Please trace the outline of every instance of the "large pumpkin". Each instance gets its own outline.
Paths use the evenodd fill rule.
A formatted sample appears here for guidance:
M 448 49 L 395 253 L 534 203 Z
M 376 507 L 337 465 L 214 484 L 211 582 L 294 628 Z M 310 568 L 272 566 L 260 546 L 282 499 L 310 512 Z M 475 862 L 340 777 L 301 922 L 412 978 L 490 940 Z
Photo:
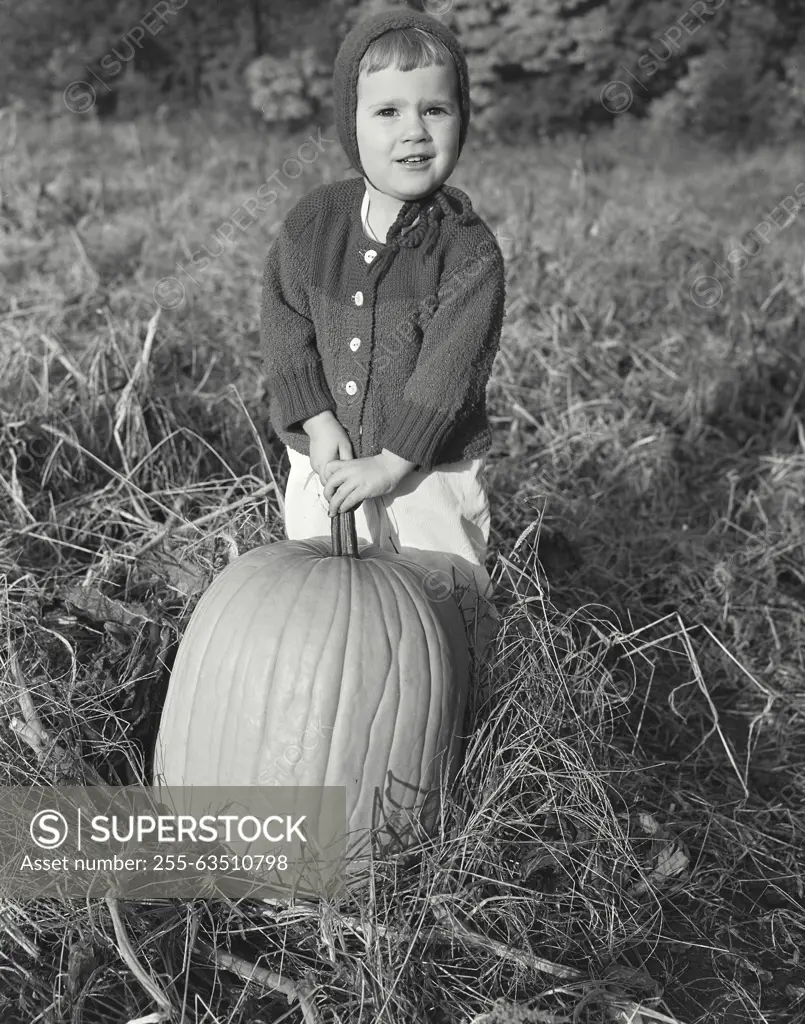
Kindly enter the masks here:
M 462 617 L 454 600 L 430 597 L 426 567 L 370 544 L 359 551 L 352 511 L 333 518 L 331 540 L 282 541 L 256 548 L 235 559 L 211 584 L 194 610 L 175 659 L 156 743 L 154 774 L 169 786 L 346 786 L 347 832 L 382 827 L 383 815 L 399 817 L 400 808 L 418 817 L 427 832 L 435 828 L 441 775 L 452 782 L 461 753 L 461 730 L 467 695 L 469 659 Z

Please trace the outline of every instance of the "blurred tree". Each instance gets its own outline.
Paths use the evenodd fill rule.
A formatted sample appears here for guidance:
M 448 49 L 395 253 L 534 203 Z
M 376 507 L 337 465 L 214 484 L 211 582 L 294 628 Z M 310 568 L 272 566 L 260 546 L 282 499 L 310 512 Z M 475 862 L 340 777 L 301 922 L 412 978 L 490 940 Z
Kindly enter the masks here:
M 263 55 L 250 63 L 244 72 L 251 107 L 268 123 L 282 123 L 291 128 L 332 114 L 332 70 L 337 49 L 347 30 L 346 19 L 351 10 L 352 0 L 335 0 L 327 5 L 316 0 L 296 9 L 293 23 L 273 25 L 274 35 Z
M 775 140 L 782 141 L 805 130 L 805 10 L 784 0 L 767 4 L 745 0 L 725 13 L 717 37 L 709 48 L 688 62 L 685 75 L 679 81 L 675 89 L 655 105 L 653 116 L 656 122 L 687 131 L 700 138 L 706 138 L 728 150 Z
M 95 26 L 110 18 L 110 4 L 104 0 L 82 0 L 74 4 L 63 4 L 55 0 L 27 0 L 26 4 L 0 3 L 0 106 L 17 98 L 34 102 L 46 100 L 50 86 L 48 64 L 53 53 L 79 39 L 90 39 Z
M 285 46 L 286 53 L 298 40 L 297 28 L 304 13 L 319 5 L 319 0 L 298 0 L 292 5 L 276 0 L 184 0 L 81 0 L 26 0 L 25 4 L 0 1 L 0 107 L 18 97 L 34 104 L 47 102 L 53 96 L 56 111 L 64 89 L 73 82 L 86 81 L 95 91 L 98 109 L 106 105 L 132 71 L 148 80 L 155 94 L 169 94 L 175 105 L 209 102 L 247 106 L 243 72 L 248 62 L 272 44 Z

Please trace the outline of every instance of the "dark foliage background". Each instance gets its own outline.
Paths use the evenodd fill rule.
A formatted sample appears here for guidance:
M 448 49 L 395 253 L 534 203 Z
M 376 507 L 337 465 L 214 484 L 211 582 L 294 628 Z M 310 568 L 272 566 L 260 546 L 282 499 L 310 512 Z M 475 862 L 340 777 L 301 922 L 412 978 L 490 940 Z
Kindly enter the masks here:
M 413 0 L 406 4 L 440 17 L 459 34 L 471 64 L 475 126 L 480 132 L 524 139 L 589 128 L 626 114 L 731 147 L 791 139 L 805 128 L 805 6 L 797 0 L 695 0 L 687 7 L 670 0 Z M 328 113 L 331 64 L 339 42 L 356 19 L 381 7 L 395 6 L 394 0 L 297 0 L 292 4 L 275 0 L 175 0 L 153 4 L 122 0 L 111 5 L 100 0 L 29 0 L 24 4 L 0 3 L 0 106 L 15 102 L 48 106 L 52 117 L 65 113 L 64 89 L 76 81 L 92 85 L 95 114 L 127 116 L 167 107 L 223 107 L 236 116 L 292 124 Z

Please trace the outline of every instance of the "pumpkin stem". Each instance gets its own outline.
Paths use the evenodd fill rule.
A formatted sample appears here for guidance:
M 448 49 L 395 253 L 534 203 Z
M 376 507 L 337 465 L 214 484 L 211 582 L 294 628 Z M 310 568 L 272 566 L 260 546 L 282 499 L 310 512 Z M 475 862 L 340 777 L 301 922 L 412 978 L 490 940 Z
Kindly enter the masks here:
M 350 510 L 345 513 L 339 513 L 333 517 L 331 524 L 331 535 L 333 555 L 338 556 L 346 555 L 347 557 L 360 558 L 359 554 L 356 527 L 355 523 L 354 510 Z

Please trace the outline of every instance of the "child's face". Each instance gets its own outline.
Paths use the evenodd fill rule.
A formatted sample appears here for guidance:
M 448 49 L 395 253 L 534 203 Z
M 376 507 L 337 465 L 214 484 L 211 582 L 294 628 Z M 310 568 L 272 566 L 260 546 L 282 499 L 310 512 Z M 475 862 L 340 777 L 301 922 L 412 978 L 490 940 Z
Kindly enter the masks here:
M 362 167 L 370 182 L 380 191 L 403 202 L 426 195 L 443 184 L 451 174 L 457 161 L 460 119 L 455 68 L 436 65 L 404 72 L 390 68 L 359 77 L 357 90 L 356 133 Z M 405 165 L 399 160 L 411 153 L 427 153 L 431 158 L 419 165 Z

